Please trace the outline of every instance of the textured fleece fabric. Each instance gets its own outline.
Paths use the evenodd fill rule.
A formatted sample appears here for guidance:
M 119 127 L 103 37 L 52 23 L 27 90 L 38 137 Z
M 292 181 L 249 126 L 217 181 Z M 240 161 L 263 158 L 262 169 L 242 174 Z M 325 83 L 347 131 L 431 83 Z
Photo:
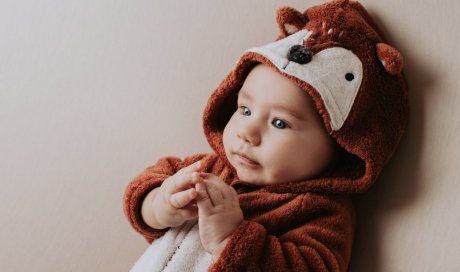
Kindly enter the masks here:
M 287 7 L 278 10 L 277 18 L 280 34 L 276 41 L 267 45 L 251 49 L 244 53 L 234 69 L 211 95 L 204 112 L 203 121 L 204 132 L 214 153 L 193 155 L 182 160 L 175 157 L 166 157 L 146 169 L 128 185 L 124 199 L 125 214 L 133 227 L 150 242 L 162 236 L 167 230 L 154 230 L 143 222 L 140 211 L 143 199 L 147 194 L 180 169 L 202 158 L 205 166 L 204 171 L 217 175 L 237 191 L 245 220 L 236 230 L 219 258 L 209 267 L 209 271 L 346 271 L 350 259 L 355 225 L 353 208 L 349 199 L 353 194 L 366 191 L 376 179 L 398 145 L 407 124 L 409 114 L 406 84 L 402 73 L 403 61 L 401 54 L 385 42 L 382 33 L 366 11 L 358 2 L 339 0 L 312 7 L 303 12 Z M 237 94 L 250 70 L 258 63 L 263 63 L 292 81 L 311 97 L 330 135 L 342 149 L 339 160 L 334 168 L 314 179 L 263 186 L 254 186 L 240 180 L 226 158 L 222 142 L 223 129 L 237 107 Z M 298 63 L 289 57 L 289 51 L 296 45 L 300 45 L 314 53 L 310 62 Z

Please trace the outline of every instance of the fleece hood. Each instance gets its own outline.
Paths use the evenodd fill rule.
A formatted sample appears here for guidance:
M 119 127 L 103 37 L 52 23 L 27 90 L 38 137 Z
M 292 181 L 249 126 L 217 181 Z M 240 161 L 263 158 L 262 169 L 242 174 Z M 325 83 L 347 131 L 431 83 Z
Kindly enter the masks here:
M 212 94 L 205 109 L 203 119 L 204 132 L 210 145 L 219 156 L 228 163 L 222 143 L 222 136 L 225 126 L 237 108 L 237 98 L 238 92 L 250 70 L 258 63 L 263 63 L 292 81 L 311 97 L 330 135 L 344 151 L 336 167 L 326 175 L 310 180 L 283 184 L 269 185 L 267 190 L 289 192 L 316 191 L 330 193 L 355 193 L 365 191 L 376 179 L 384 166 L 396 149 L 406 127 L 409 113 L 407 88 L 403 74 L 403 59 L 399 51 L 385 42 L 382 33 L 362 5 L 357 2 L 340 0 L 312 7 L 302 12 L 289 7 L 279 8 L 277 18 L 280 34 L 274 42 L 247 50 L 240 58 L 235 68 L 224 80 Z

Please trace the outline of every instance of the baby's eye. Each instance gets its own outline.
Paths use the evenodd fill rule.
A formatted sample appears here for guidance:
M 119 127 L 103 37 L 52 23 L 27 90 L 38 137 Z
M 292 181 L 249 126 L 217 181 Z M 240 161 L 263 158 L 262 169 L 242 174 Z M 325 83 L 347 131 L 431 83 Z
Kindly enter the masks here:
M 272 123 L 273 126 L 279 129 L 284 129 L 289 127 L 287 123 L 284 121 L 279 119 L 275 119 Z
M 245 106 L 240 106 L 239 108 L 239 112 L 243 115 L 247 116 L 251 115 L 251 112 L 249 108 Z

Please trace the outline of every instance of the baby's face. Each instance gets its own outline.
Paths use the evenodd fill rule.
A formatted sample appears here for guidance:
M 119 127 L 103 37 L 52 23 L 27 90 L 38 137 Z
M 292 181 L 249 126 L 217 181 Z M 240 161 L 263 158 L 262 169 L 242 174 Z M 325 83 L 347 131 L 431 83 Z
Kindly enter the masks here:
M 239 177 L 242 181 L 257 185 L 263 185 L 305 180 L 314 177 L 326 169 L 333 159 L 336 147 L 328 134 L 309 96 L 292 82 L 266 66 L 259 64 L 251 70 L 239 92 L 238 99 L 238 108 L 225 127 L 223 135 L 223 141 L 226 154 L 229 161 L 236 170 Z

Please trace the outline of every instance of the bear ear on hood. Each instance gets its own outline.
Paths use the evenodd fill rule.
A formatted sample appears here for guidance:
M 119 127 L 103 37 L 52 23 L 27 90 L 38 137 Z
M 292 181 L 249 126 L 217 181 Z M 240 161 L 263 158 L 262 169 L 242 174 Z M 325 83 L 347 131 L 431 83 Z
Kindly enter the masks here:
M 291 7 L 282 7 L 277 10 L 277 18 L 276 18 L 280 32 L 279 39 L 286 37 L 302 29 L 308 21 L 308 18 L 302 13 L 295 9 Z
M 402 56 L 400 52 L 391 46 L 385 43 L 377 43 L 376 45 L 377 55 L 382 64 L 387 72 L 392 75 L 396 75 L 400 73 L 401 73 L 402 70 L 404 65 L 404 61 Z

